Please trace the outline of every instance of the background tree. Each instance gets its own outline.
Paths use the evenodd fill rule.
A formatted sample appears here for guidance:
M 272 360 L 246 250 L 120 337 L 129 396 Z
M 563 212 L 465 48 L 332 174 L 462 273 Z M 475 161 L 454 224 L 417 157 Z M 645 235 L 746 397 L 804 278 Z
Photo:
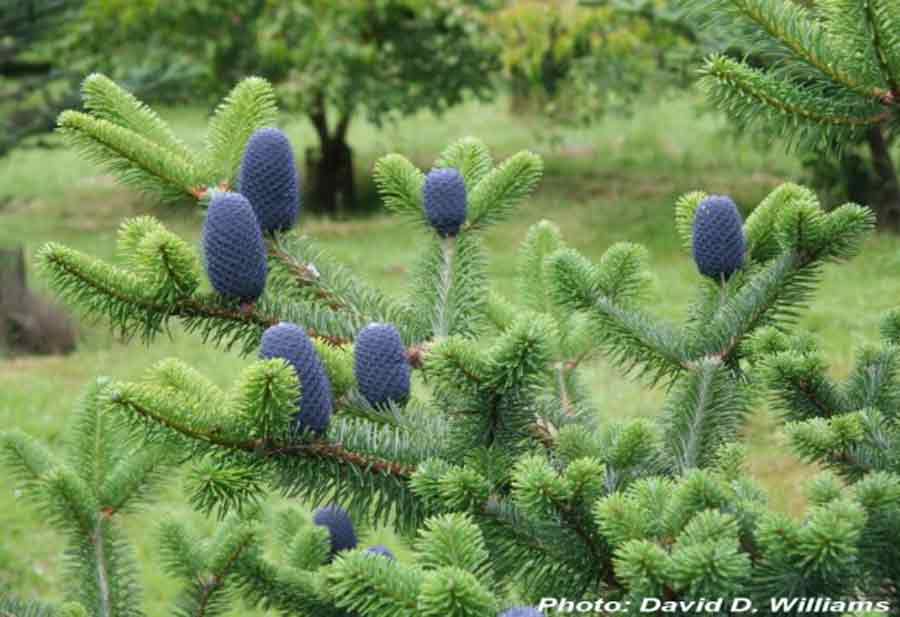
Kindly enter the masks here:
M 462 101 L 467 93 L 483 99 L 491 93 L 496 62 L 495 51 L 476 2 L 409 0 L 330 2 L 326 0 L 308 0 L 296 3 L 273 3 L 260 28 L 259 47 L 262 58 L 262 74 L 279 83 L 279 94 L 287 109 L 302 111 L 309 119 L 319 139 L 318 148 L 306 151 L 312 203 L 328 213 L 355 207 L 352 150 L 346 139 L 353 118 L 362 113 L 375 124 L 423 109 L 439 112 Z
M 871 152 L 872 170 L 879 180 L 879 190 L 873 202 L 881 226 L 894 229 L 900 228 L 900 183 L 890 147 L 900 121 L 900 6 L 889 0 L 817 0 L 812 8 L 790 0 L 716 0 L 694 4 L 721 36 L 735 36 L 764 63 L 754 66 L 746 60 L 722 55 L 711 56 L 703 70 L 703 84 L 711 100 L 726 112 L 740 127 L 753 125 L 769 136 L 786 136 L 802 149 L 841 151 L 863 139 Z
M 63 25 L 77 13 L 82 3 L 78 1 L 29 0 L 21 2 L 7 0 L 1 5 L 0 30 L 4 35 L 0 44 L 0 115 L 4 129 L 0 142 L 0 157 L 25 138 L 51 131 L 55 123 L 55 117 L 63 107 L 77 105 L 77 85 L 80 80 L 55 65 L 52 58 L 53 39 L 62 31 Z
M 631 101 L 642 92 L 687 82 L 689 60 L 694 50 L 695 35 L 679 10 L 667 1 L 623 0 L 590 2 L 574 0 L 543 1 L 508 1 L 490 16 L 491 24 L 502 41 L 501 55 L 511 91 L 513 108 L 530 108 L 565 122 L 591 122 L 607 111 L 627 112 Z
M 352 150 L 347 137 L 353 119 L 363 112 L 375 124 L 423 109 L 441 111 L 462 101 L 468 93 L 483 99 L 492 92 L 496 53 L 482 20 L 479 2 L 391 0 L 385 2 L 306 0 L 288 3 L 257 0 L 253 2 L 185 3 L 146 3 L 131 11 L 141 16 L 131 20 L 134 37 L 147 30 L 166 35 L 164 48 L 191 59 L 199 65 L 202 73 L 194 84 L 205 96 L 218 97 L 241 75 L 257 74 L 276 84 L 280 101 L 286 111 L 305 114 L 316 132 L 319 144 L 306 150 L 307 199 L 311 207 L 330 213 L 357 209 Z M 197 37 L 198 32 L 216 33 L 209 37 Z
M 121 2 L 106 0 L 7 0 L 2 5 L 0 31 L 5 35 L 0 43 L 0 118 L 6 130 L 0 140 L 0 157 L 30 138 L 51 133 L 60 111 L 78 105 L 80 84 L 89 73 L 99 71 L 109 74 L 143 97 L 156 102 L 182 100 L 202 90 L 196 89 L 201 72 L 193 59 L 164 43 L 170 32 L 141 24 L 147 2 Z M 53 145 L 48 139 L 36 142 L 43 146 Z

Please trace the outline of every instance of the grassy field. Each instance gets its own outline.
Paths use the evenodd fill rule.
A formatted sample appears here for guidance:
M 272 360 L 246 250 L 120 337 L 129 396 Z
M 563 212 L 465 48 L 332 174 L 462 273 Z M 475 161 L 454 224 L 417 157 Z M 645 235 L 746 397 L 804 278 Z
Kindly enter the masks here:
M 471 133 L 488 142 L 498 159 L 526 147 L 544 155 L 548 171 L 539 191 L 512 220 L 487 235 L 492 279 L 499 290 L 513 295 L 514 250 L 530 224 L 546 217 L 558 223 L 570 245 L 598 258 L 611 243 L 626 239 L 647 245 L 655 274 L 653 312 L 671 320 L 682 318 L 698 277 L 691 262 L 680 248 L 671 224 L 675 197 L 694 188 L 732 195 L 746 211 L 781 181 L 798 179 L 801 169 L 777 148 L 761 151 L 724 134 L 721 117 L 697 112 L 698 99 L 645 103 L 631 119 L 611 118 L 592 129 L 555 132 L 559 140 L 550 145 L 551 128 L 539 120 L 510 116 L 503 104 L 463 107 L 440 119 L 423 114 L 380 130 L 359 123 L 351 133 L 361 175 L 367 176 L 376 157 L 395 150 L 427 168 L 445 143 Z M 113 257 L 116 227 L 123 217 L 153 209 L 69 150 L 21 151 L 0 162 L 0 247 L 24 244 L 30 254 L 50 239 L 101 255 Z M 201 345 L 197 339 L 179 334 L 145 348 L 115 339 L 101 325 L 84 324 L 79 352 L 67 357 L 0 359 L 0 428 L 18 427 L 59 447 L 71 409 L 84 385 L 96 375 L 133 378 L 159 359 L 175 355 L 200 368 L 221 385 L 230 382 L 244 360 Z M 838 376 L 848 371 L 857 345 L 876 338 L 879 313 L 897 303 L 900 277 L 892 276 L 898 265 L 900 238 L 878 235 L 868 242 L 864 255 L 849 265 L 831 266 L 802 323 L 821 338 Z M 0 475 L 0 588 L 8 586 L 23 596 L 60 598 L 59 564 L 63 545 L 30 507 L 18 500 L 13 484 Z M 407 267 L 416 251 L 416 232 L 385 215 L 345 221 L 304 217 L 300 229 L 376 283 L 396 293 L 405 287 Z M 779 429 L 763 406 L 755 412 L 745 432 L 753 453 L 752 470 L 770 491 L 774 506 L 796 514 L 803 508 L 800 486 L 811 471 L 786 453 Z M 131 517 L 129 527 L 139 553 L 147 589 L 145 604 L 150 614 L 160 614 L 174 591 L 153 557 L 153 523 L 168 515 L 198 520 L 182 503 L 178 486 L 173 486 L 147 511 Z M 662 393 L 631 383 L 600 360 L 587 368 L 600 413 L 609 419 L 659 414 Z M 202 219 L 196 210 L 158 210 L 153 211 L 175 230 L 196 240 Z M 202 112 L 180 109 L 167 114 L 182 136 L 192 142 L 201 138 Z M 312 133 L 303 123 L 284 118 L 298 151 L 312 142 Z

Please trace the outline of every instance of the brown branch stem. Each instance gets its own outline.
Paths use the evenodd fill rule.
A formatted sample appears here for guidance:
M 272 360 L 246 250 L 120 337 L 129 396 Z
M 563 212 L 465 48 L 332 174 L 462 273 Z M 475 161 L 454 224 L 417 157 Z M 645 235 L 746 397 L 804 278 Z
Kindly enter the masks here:
M 415 467 L 401 464 L 347 450 L 340 444 L 321 441 L 290 444 L 280 444 L 265 440 L 234 440 L 219 435 L 214 431 L 201 431 L 171 420 L 154 412 L 136 401 L 122 397 L 114 401 L 123 406 L 126 406 L 136 414 L 192 439 L 228 449 L 243 451 L 268 458 L 285 455 L 308 456 L 332 459 L 347 465 L 366 471 L 373 471 L 380 474 L 391 475 L 404 480 L 409 479 L 416 471 Z
M 237 561 L 243 551 L 248 547 L 250 543 L 249 538 L 239 545 L 229 557 L 228 561 L 224 565 L 220 572 L 215 573 L 208 581 L 202 584 L 202 591 L 197 610 L 197 617 L 204 617 L 207 613 L 208 606 L 213 593 L 220 588 L 225 578 L 228 574 L 231 568 Z
M 130 304 L 145 311 L 183 319 L 206 318 L 251 324 L 263 329 L 276 325 L 282 321 L 275 316 L 263 314 L 255 307 L 251 305 L 245 308 L 230 308 L 211 306 L 200 302 L 194 298 L 188 298 L 169 303 L 160 303 L 151 298 L 141 298 L 129 297 L 113 287 L 105 285 L 101 281 L 86 278 L 83 272 L 73 269 L 63 260 L 55 259 L 51 256 L 54 265 L 72 276 L 81 280 L 102 294 L 109 296 L 120 302 Z M 349 342 L 346 338 L 323 334 L 308 328 L 308 335 L 336 346 Z

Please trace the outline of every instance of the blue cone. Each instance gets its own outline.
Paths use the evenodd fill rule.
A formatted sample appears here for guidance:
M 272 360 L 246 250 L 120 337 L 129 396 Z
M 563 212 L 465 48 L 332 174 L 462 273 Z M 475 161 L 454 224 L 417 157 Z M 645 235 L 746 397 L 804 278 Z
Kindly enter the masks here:
M 395 556 L 391 550 L 386 547 L 382 545 L 377 545 L 366 549 L 365 553 L 372 554 L 382 556 L 386 558 L 391 561 L 395 561 L 396 560 Z
M 329 424 L 333 408 L 333 395 L 330 381 L 316 350 L 304 329 L 294 324 L 283 322 L 267 329 L 262 336 L 260 357 L 264 359 L 281 358 L 287 361 L 294 368 L 301 386 L 300 401 L 300 410 L 296 417 L 296 427 L 301 433 L 308 430 L 320 435 L 324 433 Z
M 443 237 L 456 236 L 466 219 L 467 211 L 467 196 L 465 183 L 463 177 L 456 169 L 451 168 L 433 169 L 427 174 L 423 191 L 425 214 L 432 227 Z
M 346 511 L 336 504 L 318 509 L 314 514 L 313 518 L 314 524 L 326 527 L 330 533 L 331 553 L 332 557 L 339 552 L 356 548 L 357 540 L 351 519 Z
M 255 302 L 262 294 L 265 288 L 268 270 L 265 244 L 255 215 L 248 201 L 240 194 L 229 192 L 215 192 L 211 200 L 204 223 L 202 241 L 207 274 L 214 289 L 220 295 L 238 299 L 244 302 Z
M 741 216 L 735 204 L 730 198 L 722 196 L 710 196 L 698 206 L 695 216 L 693 230 L 693 251 L 695 262 L 701 274 L 716 280 L 727 279 L 743 266 L 746 244 Z
M 406 351 L 399 333 L 394 326 L 389 324 L 373 323 L 362 329 L 357 336 L 354 349 L 354 371 L 360 392 L 372 406 L 376 407 L 385 405 L 392 402 L 399 405 L 405 404 L 409 398 L 411 368 L 406 355 Z
M 275 128 L 262 128 L 253 133 L 246 146 L 239 173 L 238 186 L 241 193 L 247 198 L 254 210 L 264 233 L 270 234 L 279 231 L 289 230 L 297 221 L 301 207 L 300 180 L 290 142 L 283 132 Z

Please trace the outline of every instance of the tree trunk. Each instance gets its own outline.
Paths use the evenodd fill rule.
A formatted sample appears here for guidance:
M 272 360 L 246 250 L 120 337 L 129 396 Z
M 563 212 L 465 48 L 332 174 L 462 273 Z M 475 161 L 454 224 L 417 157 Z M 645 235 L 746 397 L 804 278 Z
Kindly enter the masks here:
M 24 252 L 21 248 L 16 249 L 0 249 L 0 348 L 7 348 L 11 346 L 13 337 L 10 316 L 18 311 L 23 301 L 26 291 L 26 278 Z
M 23 248 L 0 249 L 0 349 L 7 353 L 29 353 L 46 354 L 67 353 L 74 350 L 77 342 L 77 332 L 66 314 L 54 304 L 47 302 L 33 294 L 27 287 L 25 259 Z
M 26 286 L 26 275 L 24 253 L 22 248 L 14 249 L 0 249 L 0 312 L 6 306 L 20 302 L 25 292 Z
M 24 287 L 26 282 L 24 250 L 20 247 L 15 249 L 0 249 L 0 281 L 5 281 L 8 277 Z
M 320 149 L 308 149 L 307 154 L 307 174 L 311 185 L 312 209 L 329 214 L 338 215 L 354 208 L 356 204 L 352 150 L 343 139 L 330 139 L 320 145 Z
M 339 215 L 356 207 L 356 199 L 352 149 L 346 141 L 346 137 L 350 118 L 349 114 L 344 115 L 339 121 L 333 132 L 329 130 L 325 113 L 320 111 L 310 116 L 319 137 L 319 149 L 307 149 L 307 171 L 306 176 L 311 186 L 311 208 L 332 215 Z
M 890 147 L 886 140 L 881 126 L 874 126 L 867 131 L 867 139 L 871 152 L 874 170 L 880 183 L 879 198 L 873 206 L 877 216 L 879 227 L 894 230 L 900 230 L 900 179 L 891 156 Z

